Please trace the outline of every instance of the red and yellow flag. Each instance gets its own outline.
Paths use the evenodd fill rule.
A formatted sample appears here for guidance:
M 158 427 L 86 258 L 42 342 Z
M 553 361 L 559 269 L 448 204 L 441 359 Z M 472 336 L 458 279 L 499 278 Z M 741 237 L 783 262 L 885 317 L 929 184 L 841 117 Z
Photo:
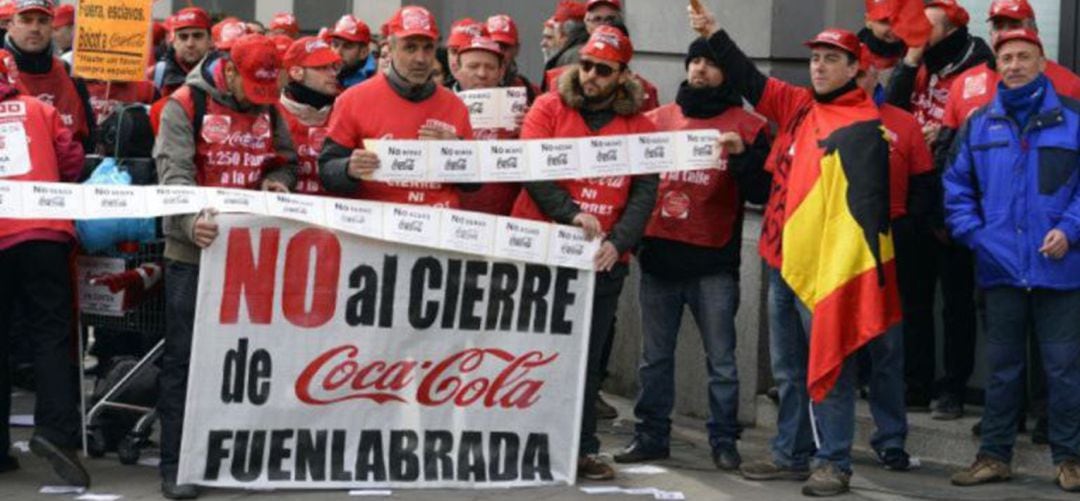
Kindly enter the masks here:
M 812 401 L 821 402 L 833 387 L 848 356 L 902 320 L 896 282 L 895 255 L 889 220 L 889 148 L 876 107 L 867 98 L 853 105 L 817 105 L 802 130 L 806 136 L 797 140 L 797 160 L 789 177 L 788 210 L 783 231 L 782 277 L 812 313 L 808 386 Z

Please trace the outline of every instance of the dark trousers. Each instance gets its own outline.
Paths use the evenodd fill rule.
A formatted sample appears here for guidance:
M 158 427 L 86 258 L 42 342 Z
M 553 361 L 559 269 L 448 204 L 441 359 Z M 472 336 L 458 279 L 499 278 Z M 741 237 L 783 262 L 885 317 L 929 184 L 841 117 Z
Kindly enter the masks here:
M 160 469 L 163 476 L 175 476 L 178 468 L 191 349 L 199 271 L 199 266 L 169 260 L 166 265 L 165 274 L 166 312 L 166 329 L 162 368 L 159 377 L 159 392 L 158 409 L 161 421 L 161 456 Z
M 609 341 L 612 334 L 612 327 L 624 281 L 629 271 L 628 266 L 620 263 L 611 272 L 597 273 L 595 282 L 585 386 L 579 452 L 583 456 L 599 452 L 600 442 L 596 435 L 597 423 L 595 404 L 606 367 L 604 365 L 604 347 Z
M 73 293 L 69 262 L 70 244 L 42 241 L 29 241 L 0 252 L 0 354 L 0 424 L 0 455 L 6 454 L 10 446 L 9 424 L 11 397 L 11 369 L 8 355 L 11 351 L 13 314 L 17 303 L 23 319 L 20 334 L 31 343 L 36 384 L 35 433 L 64 448 L 75 449 L 80 445 L 80 427 L 78 374 L 75 353 Z
M 943 298 L 944 356 L 945 374 L 940 383 L 940 390 L 962 398 L 974 366 L 976 321 L 974 263 L 971 251 L 957 244 L 941 244 L 928 229 L 908 217 L 894 223 L 899 285 L 904 316 L 905 376 L 908 393 L 918 399 L 929 401 L 933 393 L 936 369 L 936 341 L 934 318 L 937 284 L 940 279 Z

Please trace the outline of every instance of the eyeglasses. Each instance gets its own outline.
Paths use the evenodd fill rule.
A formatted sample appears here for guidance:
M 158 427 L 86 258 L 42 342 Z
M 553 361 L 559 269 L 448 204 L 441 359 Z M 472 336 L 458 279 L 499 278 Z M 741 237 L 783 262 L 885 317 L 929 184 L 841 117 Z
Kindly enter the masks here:
M 587 73 L 595 71 L 596 75 L 603 77 L 608 77 L 615 73 L 617 69 L 607 65 L 582 60 L 580 63 L 581 70 L 585 73 Z

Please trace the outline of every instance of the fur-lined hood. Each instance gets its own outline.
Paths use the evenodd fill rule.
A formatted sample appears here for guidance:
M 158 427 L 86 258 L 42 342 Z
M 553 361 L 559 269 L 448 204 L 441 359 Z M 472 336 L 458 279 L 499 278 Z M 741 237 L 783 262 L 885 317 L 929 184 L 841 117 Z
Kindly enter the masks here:
M 631 116 L 642 112 L 645 96 L 644 89 L 636 77 L 631 74 L 630 78 L 616 90 L 616 96 L 612 107 L 618 116 Z M 567 105 L 574 109 L 581 110 L 585 103 L 585 98 L 580 84 L 579 65 L 573 65 L 568 67 L 558 79 L 557 84 L 557 89 L 560 96 Z

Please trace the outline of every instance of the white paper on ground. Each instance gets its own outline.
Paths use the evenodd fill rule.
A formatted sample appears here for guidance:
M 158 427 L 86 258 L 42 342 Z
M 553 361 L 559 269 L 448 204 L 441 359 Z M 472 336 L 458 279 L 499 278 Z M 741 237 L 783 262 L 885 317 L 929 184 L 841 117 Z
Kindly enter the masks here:
M 654 495 L 654 498 L 658 500 L 686 500 L 685 496 L 682 492 L 678 491 L 669 491 L 657 490 Z
M 86 488 L 74 486 L 48 486 L 42 486 L 38 493 L 47 494 L 80 494 L 84 492 Z
M 17 441 L 12 444 L 13 448 L 21 453 L 29 453 L 30 449 L 27 441 Z
M 583 492 L 587 494 L 607 494 L 622 493 L 623 491 L 622 487 L 612 486 L 584 486 L 579 489 Z
M 33 415 L 11 415 L 9 419 L 9 423 L 11 426 L 22 427 L 33 427 L 35 424 Z
M 350 490 L 349 493 L 350 496 L 390 496 L 393 494 L 391 490 Z
M 667 473 L 668 470 L 662 467 L 651 465 L 640 465 L 627 468 L 621 470 L 622 473 L 631 474 L 649 475 Z
M 122 498 L 122 495 L 110 494 L 98 494 L 88 493 L 74 498 L 78 501 L 115 501 Z
M 161 459 L 158 457 L 146 457 L 140 459 L 137 463 L 138 465 L 150 467 L 155 468 L 159 467 Z
M 622 490 L 622 492 L 631 495 L 651 495 L 655 496 L 659 489 L 652 487 L 646 487 L 644 488 L 627 488 Z

